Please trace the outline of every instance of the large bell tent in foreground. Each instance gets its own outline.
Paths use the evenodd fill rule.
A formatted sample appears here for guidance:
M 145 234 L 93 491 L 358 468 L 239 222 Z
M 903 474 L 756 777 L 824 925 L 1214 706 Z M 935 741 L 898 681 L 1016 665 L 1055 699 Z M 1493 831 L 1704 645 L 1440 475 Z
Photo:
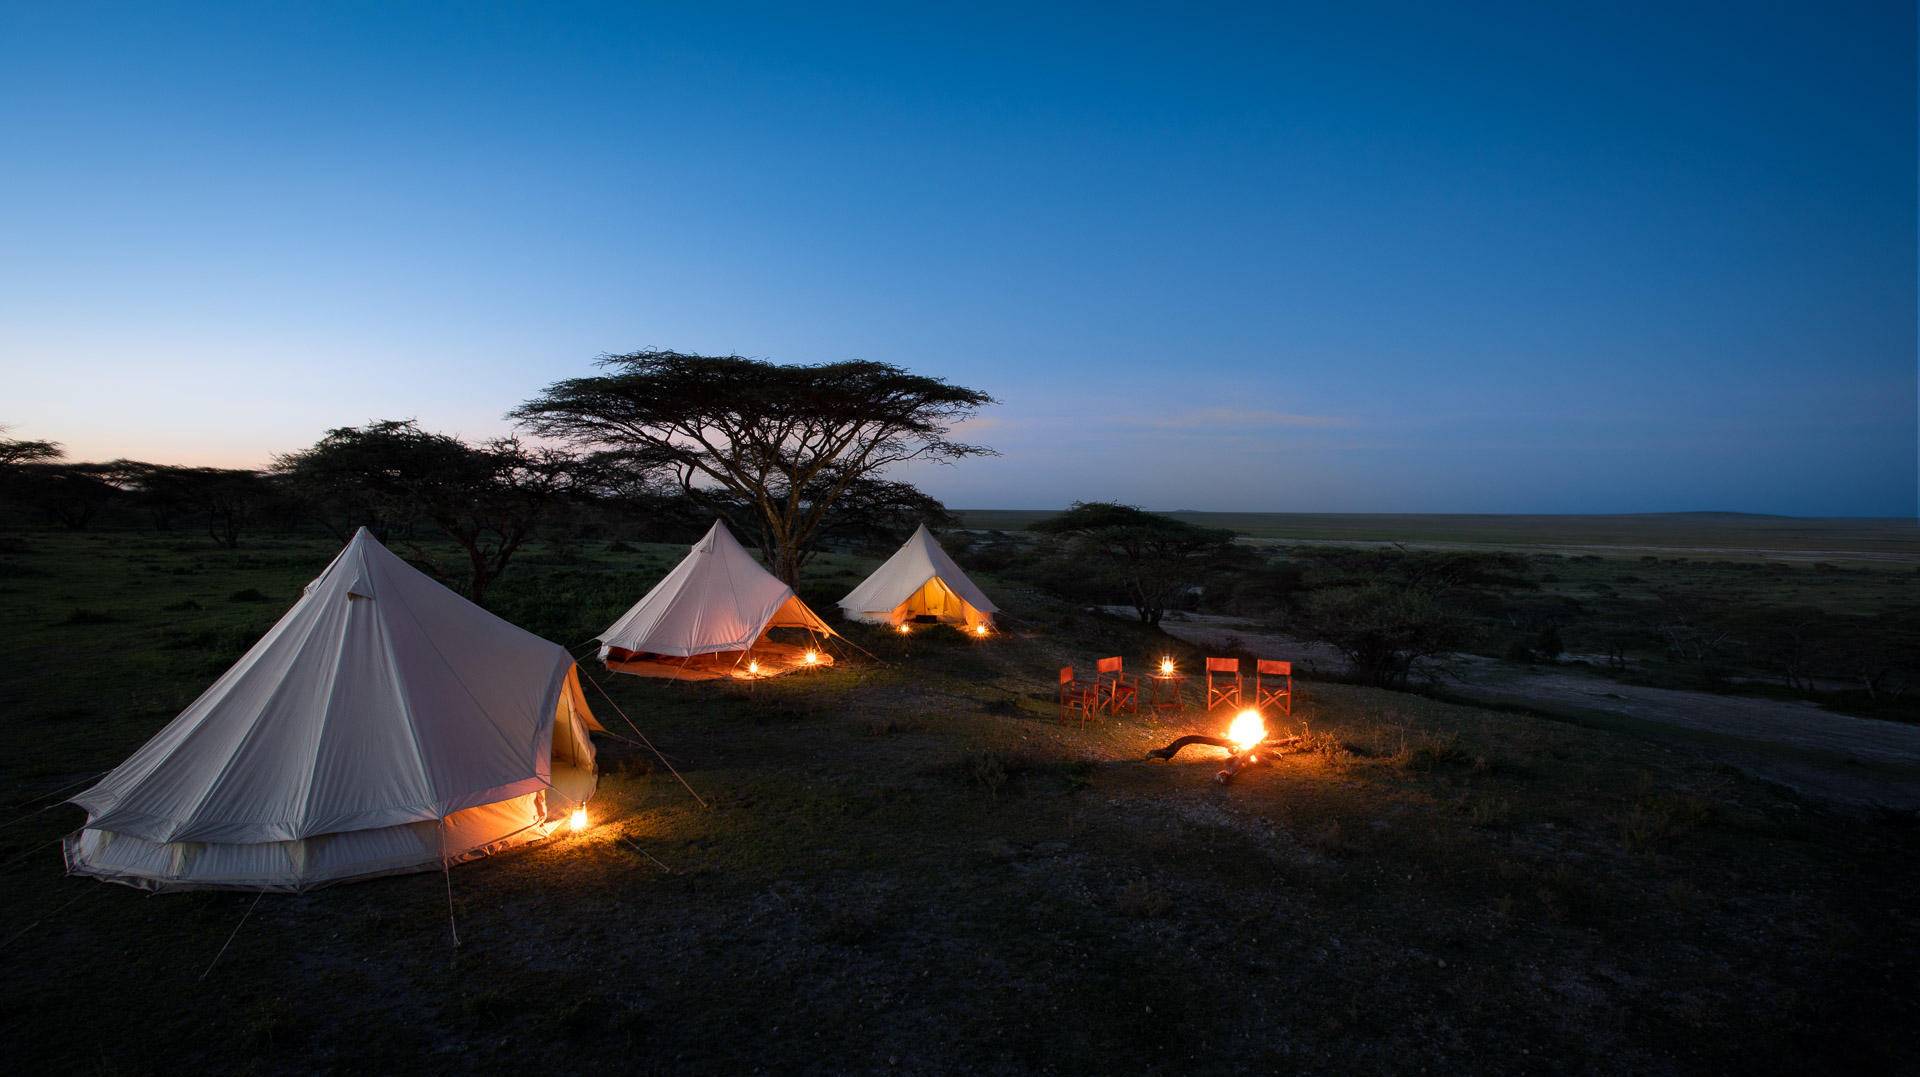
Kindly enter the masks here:
M 836 635 L 790 588 L 758 563 L 718 519 L 672 571 L 598 637 L 600 659 L 612 670 L 644 676 L 691 680 L 770 675 L 810 665 L 831 665 L 832 659 L 813 637 Z M 767 639 L 769 628 L 795 628 L 809 633 L 806 647 Z
M 383 547 L 364 527 L 273 628 L 192 705 L 100 782 L 71 800 L 88 811 L 88 822 L 64 843 L 69 871 L 158 891 L 219 887 L 297 892 L 344 880 L 438 868 L 549 836 L 595 791 L 594 755 L 587 731 L 601 729 L 582 698 L 574 662 L 563 648 L 496 617 L 428 578 Z
M 973 631 L 991 627 L 997 608 L 964 573 L 922 524 L 898 551 L 838 603 L 845 618 L 861 622 L 896 625 L 923 618 L 961 625 Z

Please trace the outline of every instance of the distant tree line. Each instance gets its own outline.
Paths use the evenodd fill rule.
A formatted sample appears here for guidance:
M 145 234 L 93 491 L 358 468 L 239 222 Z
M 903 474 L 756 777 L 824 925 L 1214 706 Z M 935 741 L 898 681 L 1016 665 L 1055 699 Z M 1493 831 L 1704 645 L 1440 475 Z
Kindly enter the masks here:
M 941 503 L 912 485 L 883 477 L 884 470 L 911 461 L 948 462 L 993 451 L 949 439 L 952 426 L 994 400 L 986 394 L 873 361 L 784 366 L 747 358 L 650 351 L 601 358 L 602 375 L 558 382 L 512 414 L 540 443 L 513 436 L 476 442 L 423 429 L 415 420 L 384 420 L 331 430 L 312 446 L 276 457 L 267 470 L 182 467 L 123 460 L 95 463 L 69 461 L 59 444 L 0 436 L 0 522 L 35 522 L 77 530 L 98 526 L 145 526 L 164 531 L 201 529 L 219 546 L 233 547 L 258 529 L 324 528 L 343 542 L 361 526 L 408 549 L 416 563 L 480 601 L 528 542 L 539 540 L 563 551 L 586 537 L 689 541 L 721 517 L 789 583 L 823 546 L 883 547 L 901 541 L 921 522 L 940 528 L 957 522 Z M 462 551 L 459 565 L 441 560 L 441 537 Z

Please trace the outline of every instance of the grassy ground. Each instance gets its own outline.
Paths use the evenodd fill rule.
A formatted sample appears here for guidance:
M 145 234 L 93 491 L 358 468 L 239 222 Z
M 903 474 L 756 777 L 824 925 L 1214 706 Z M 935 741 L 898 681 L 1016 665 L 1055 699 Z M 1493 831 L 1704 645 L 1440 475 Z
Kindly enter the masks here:
M 1604 610 L 1609 603 L 1647 601 L 1662 593 L 1689 593 L 1719 596 L 1758 607 L 1814 607 L 1835 614 L 1869 614 L 1920 603 L 1920 575 L 1911 566 L 1878 562 L 1827 563 L 1773 561 L 1763 564 L 1708 555 L 1659 557 L 1644 555 L 1629 559 L 1588 556 L 1537 561 L 1541 595 L 1577 601 Z
M 1204 526 L 1227 528 L 1257 539 L 1330 542 L 1388 542 L 1519 550 L 1559 549 L 1633 557 L 1649 552 L 1681 553 L 1688 551 L 1723 557 L 1789 556 L 1795 559 L 1880 560 L 1912 565 L 1920 562 L 1920 525 L 1910 519 L 1799 518 L 1730 513 L 1579 515 L 1247 513 L 1178 512 L 1171 515 Z M 959 510 L 967 527 L 1016 530 L 1057 513 L 1035 510 Z
M 235 553 L 138 535 L 45 535 L 0 558 L 0 799 L 4 797 L 0 1033 L 21 1071 L 365 1073 L 379 1067 L 506 1073 L 537 1067 L 640 1072 L 1442 1072 L 1496 1073 L 1895 1072 L 1913 1066 L 1919 833 L 1910 818 L 1844 815 L 1733 774 L 1706 755 L 1565 723 L 1338 685 L 1305 684 L 1293 720 L 1309 747 L 1215 786 L 1218 750 L 1192 748 L 1174 764 L 1138 762 L 1147 747 L 1223 724 L 1192 712 L 1059 726 L 1050 700 L 1057 667 L 1119 652 L 1139 666 L 1169 647 L 1167 638 L 984 583 L 1010 610 L 1009 632 L 981 642 L 938 630 L 903 638 L 861 627 L 854 639 L 881 658 L 754 686 L 668 684 L 594 674 L 712 806 L 703 808 L 651 756 L 603 739 L 604 781 L 590 831 L 439 875 L 406 876 L 260 900 L 213 970 L 203 975 L 254 899 L 233 892 L 157 896 L 61 874 L 53 840 L 82 820 L 71 806 L 26 816 L 58 789 L 112 766 L 175 714 L 280 613 L 335 551 L 320 540 L 264 541 Z M 584 641 L 673 564 L 677 549 L 521 563 L 489 598 L 496 611 L 568 645 Z M 806 597 L 828 607 L 871 563 L 829 558 L 814 566 Z M 589 685 L 587 694 L 610 729 L 632 735 L 616 708 Z

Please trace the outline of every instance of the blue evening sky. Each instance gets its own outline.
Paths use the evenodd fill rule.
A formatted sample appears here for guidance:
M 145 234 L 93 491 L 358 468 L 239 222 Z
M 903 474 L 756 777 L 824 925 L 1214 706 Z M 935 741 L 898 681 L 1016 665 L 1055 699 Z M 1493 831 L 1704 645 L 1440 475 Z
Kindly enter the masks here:
M 1003 400 L 967 432 L 1005 455 L 909 476 L 956 507 L 1049 507 L 1107 498 L 1163 509 L 1424 512 L 1754 511 L 1796 515 L 1916 514 L 1916 23 L 1913 3 L 1743 3 L 1066 5 L 0 3 L 0 423 L 89 457 L 258 466 L 336 426 L 398 416 L 474 437 L 505 432 L 504 411 L 602 353 L 656 347 L 796 362 L 877 359 L 988 391 Z

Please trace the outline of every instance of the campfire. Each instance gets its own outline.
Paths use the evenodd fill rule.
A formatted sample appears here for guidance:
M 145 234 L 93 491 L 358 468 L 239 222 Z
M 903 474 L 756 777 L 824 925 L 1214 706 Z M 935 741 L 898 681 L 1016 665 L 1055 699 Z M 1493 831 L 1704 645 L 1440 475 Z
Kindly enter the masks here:
M 1261 761 L 1258 752 L 1292 744 L 1302 740 L 1298 735 L 1270 740 L 1262 715 L 1256 709 L 1247 709 L 1239 713 L 1232 722 L 1225 738 L 1196 734 L 1182 736 L 1163 748 L 1148 752 L 1148 757 L 1171 761 L 1185 746 L 1203 744 L 1227 749 L 1228 765 L 1215 775 L 1215 781 L 1224 785 L 1243 767 L 1254 765 Z

